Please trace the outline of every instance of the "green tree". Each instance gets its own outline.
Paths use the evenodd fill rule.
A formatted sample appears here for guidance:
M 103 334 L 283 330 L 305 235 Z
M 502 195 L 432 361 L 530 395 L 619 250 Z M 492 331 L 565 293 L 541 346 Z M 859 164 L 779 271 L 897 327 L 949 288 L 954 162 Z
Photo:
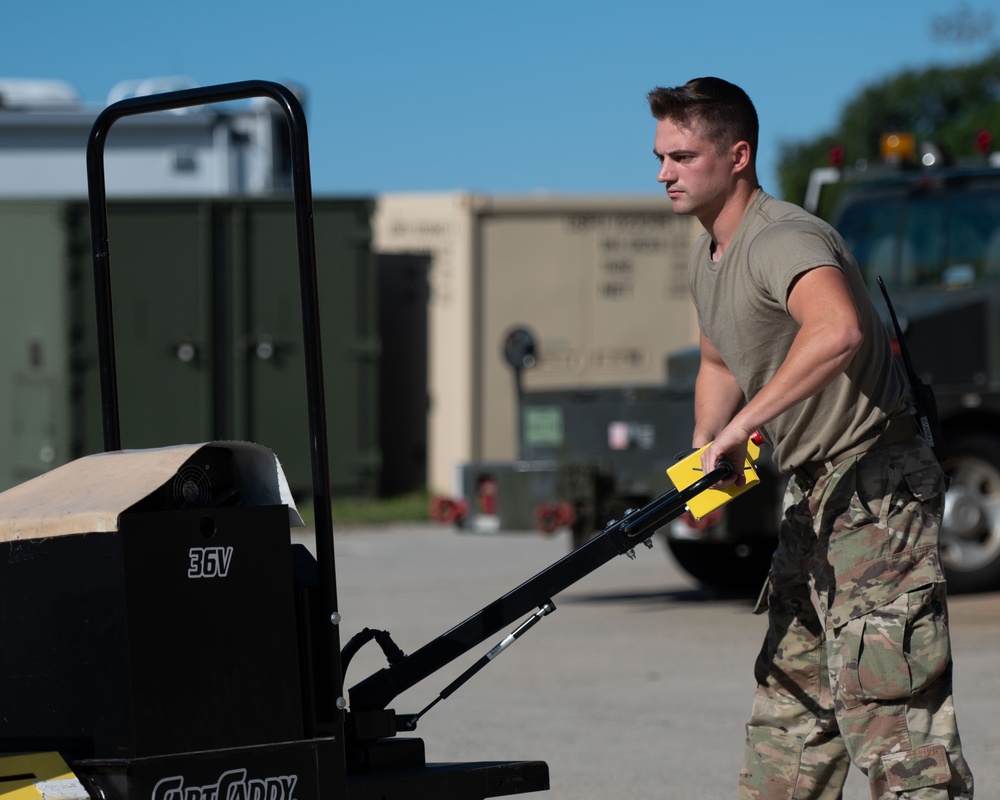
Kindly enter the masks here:
M 980 61 L 966 65 L 909 70 L 867 86 L 844 107 L 835 130 L 809 141 L 783 143 L 780 149 L 778 173 L 782 196 L 794 202 L 802 202 L 811 169 L 829 164 L 828 156 L 833 146 L 842 148 L 845 166 L 862 167 L 878 159 L 880 137 L 886 132 L 911 131 L 919 141 L 936 143 L 950 158 L 961 160 L 976 156 L 976 135 L 983 130 L 991 132 L 995 145 L 1000 146 L 1000 53 L 999 49 Z

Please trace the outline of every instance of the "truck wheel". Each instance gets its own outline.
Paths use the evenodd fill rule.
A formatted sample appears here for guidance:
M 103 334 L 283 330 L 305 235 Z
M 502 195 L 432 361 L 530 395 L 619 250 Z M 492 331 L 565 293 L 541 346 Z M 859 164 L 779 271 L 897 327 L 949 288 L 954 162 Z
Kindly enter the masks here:
M 777 542 L 773 537 L 762 536 L 753 538 L 744 538 L 739 543 L 725 542 L 708 542 L 667 537 L 669 549 L 681 568 L 704 585 L 724 591 L 743 592 L 755 592 L 760 590 L 767 576 L 771 558 Z
M 961 435 L 948 443 L 950 456 L 944 467 L 951 480 L 946 496 L 941 535 L 942 562 L 950 593 L 976 592 L 1000 588 L 1000 437 L 989 433 Z

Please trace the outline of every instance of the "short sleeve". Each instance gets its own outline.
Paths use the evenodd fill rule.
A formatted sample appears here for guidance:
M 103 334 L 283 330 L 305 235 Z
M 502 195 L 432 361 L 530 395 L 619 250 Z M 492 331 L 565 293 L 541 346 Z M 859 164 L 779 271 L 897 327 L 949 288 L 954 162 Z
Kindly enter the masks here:
M 842 257 L 834 243 L 821 227 L 804 220 L 777 221 L 760 233 L 753 241 L 749 253 L 749 263 L 751 275 L 758 286 L 787 311 L 788 291 L 795 279 L 809 270 L 822 266 L 833 266 L 843 271 Z

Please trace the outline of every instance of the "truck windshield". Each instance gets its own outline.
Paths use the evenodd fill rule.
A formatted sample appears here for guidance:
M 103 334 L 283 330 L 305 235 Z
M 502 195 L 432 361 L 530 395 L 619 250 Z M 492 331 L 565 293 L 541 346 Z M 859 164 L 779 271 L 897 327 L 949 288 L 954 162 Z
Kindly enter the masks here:
M 1000 181 L 966 179 L 948 183 L 929 181 L 924 184 L 888 186 L 846 197 L 835 224 L 856 257 L 868 283 L 873 284 L 879 275 L 891 286 L 904 289 L 923 287 L 960 288 L 982 282 L 1000 282 Z

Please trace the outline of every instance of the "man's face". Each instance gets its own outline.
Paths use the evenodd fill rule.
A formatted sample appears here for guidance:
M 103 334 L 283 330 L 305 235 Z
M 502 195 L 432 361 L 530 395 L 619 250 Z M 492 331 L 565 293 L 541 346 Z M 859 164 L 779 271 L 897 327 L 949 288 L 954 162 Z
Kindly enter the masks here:
M 657 122 L 654 145 L 654 151 L 661 164 L 657 180 L 664 185 L 674 211 L 679 214 L 694 215 L 703 220 L 717 213 L 723 206 L 733 183 L 733 162 L 728 151 L 720 155 L 714 143 L 702 137 L 696 129 L 680 127 L 670 120 L 664 119 Z

